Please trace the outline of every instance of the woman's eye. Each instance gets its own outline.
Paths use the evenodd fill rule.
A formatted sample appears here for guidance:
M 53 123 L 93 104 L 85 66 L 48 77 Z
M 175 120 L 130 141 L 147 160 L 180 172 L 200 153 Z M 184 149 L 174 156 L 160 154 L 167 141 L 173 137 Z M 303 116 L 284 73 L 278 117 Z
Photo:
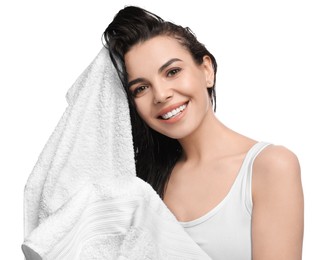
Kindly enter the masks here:
M 132 95 L 135 97 L 139 96 L 143 93 L 142 92 L 148 88 L 148 86 L 144 85 L 142 85 L 137 87 L 132 91 Z
M 177 74 L 181 69 L 177 68 L 173 69 L 172 69 L 168 71 L 167 76 L 170 77 L 171 77 Z

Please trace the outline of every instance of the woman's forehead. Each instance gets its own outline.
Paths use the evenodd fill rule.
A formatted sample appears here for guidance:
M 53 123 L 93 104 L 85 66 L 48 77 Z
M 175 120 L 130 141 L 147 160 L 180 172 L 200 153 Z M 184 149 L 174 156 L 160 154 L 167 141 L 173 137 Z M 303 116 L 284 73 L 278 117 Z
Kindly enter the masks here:
M 182 46 L 178 40 L 172 37 L 166 36 L 157 36 L 155 37 L 135 45 L 125 54 L 125 62 L 128 72 L 135 70 L 139 70 L 145 67 L 154 67 L 158 68 L 171 59 L 177 59 L 187 61 L 185 60 L 191 59 L 190 53 Z

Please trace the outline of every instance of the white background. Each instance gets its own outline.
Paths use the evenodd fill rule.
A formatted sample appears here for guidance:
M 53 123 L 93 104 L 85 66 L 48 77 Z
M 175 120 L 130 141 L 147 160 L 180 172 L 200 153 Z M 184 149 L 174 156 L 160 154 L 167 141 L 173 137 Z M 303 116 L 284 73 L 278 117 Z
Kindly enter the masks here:
M 325 201 L 326 197 L 326 152 L 325 95 L 326 79 L 326 8 L 320 0 L 281 0 L 267 1 L 263 0 L 193 1 L 120 1 L 104 0 L 84 1 L 78 0 L 34 1 L 12 1 L 0 2 L 0 111 L 1 115 L 0 140 L 0 200 L 1 204 L 0 223 L 0 234 L 1 259 L 24 259 L 20 247 L 23 240 L 23 190 L 27 179 L 40 153 L 67 106 L 65 95 L 68 89 L 101 49 L 101 35 L 118 10 L 129 4 L 138 5 L 158 14 L 163 18 L 191 28 L 199 38 L 215 56 L 219 66 L 217 76 L 217 116 L 230 128 L 256 139 L 286 146 L 297 154 L 301 163 L 305 202 L 305 230 L 303 259 L 326 259 L 325 241 L 326 225 Z

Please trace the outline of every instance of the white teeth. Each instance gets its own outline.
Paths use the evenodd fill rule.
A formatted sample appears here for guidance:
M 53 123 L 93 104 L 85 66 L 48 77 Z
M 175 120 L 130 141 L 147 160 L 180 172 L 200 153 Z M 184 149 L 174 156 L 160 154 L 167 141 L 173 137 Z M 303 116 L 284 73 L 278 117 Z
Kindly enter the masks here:
M 185 109 L 187 105 L 185 104 L 183 105 L 182 105 L 179 107 L 163 115 L 162 116 L 163 120 L 164 118 L 165 120 L 170 118 L 178 114 Z

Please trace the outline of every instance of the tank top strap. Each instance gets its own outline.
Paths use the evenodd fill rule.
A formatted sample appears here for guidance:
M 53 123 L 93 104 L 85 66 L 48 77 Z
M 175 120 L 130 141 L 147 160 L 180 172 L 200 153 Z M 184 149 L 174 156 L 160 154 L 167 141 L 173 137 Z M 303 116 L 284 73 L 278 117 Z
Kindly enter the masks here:
M 246 208 L 246 209 L 251 216 L 252 213 L 252 209 L 253 205 L 252 198 L 252 174 L 253 164 L 255 159 L 262 150 L 266 147 L 272 143 L 264 142 L 258 142 L 249 150 L 243 163 L 242 168 L 241 170 L 243 175 L 242 182 L 241 187 L 242 185 L 242 194 L 243 202 Z

